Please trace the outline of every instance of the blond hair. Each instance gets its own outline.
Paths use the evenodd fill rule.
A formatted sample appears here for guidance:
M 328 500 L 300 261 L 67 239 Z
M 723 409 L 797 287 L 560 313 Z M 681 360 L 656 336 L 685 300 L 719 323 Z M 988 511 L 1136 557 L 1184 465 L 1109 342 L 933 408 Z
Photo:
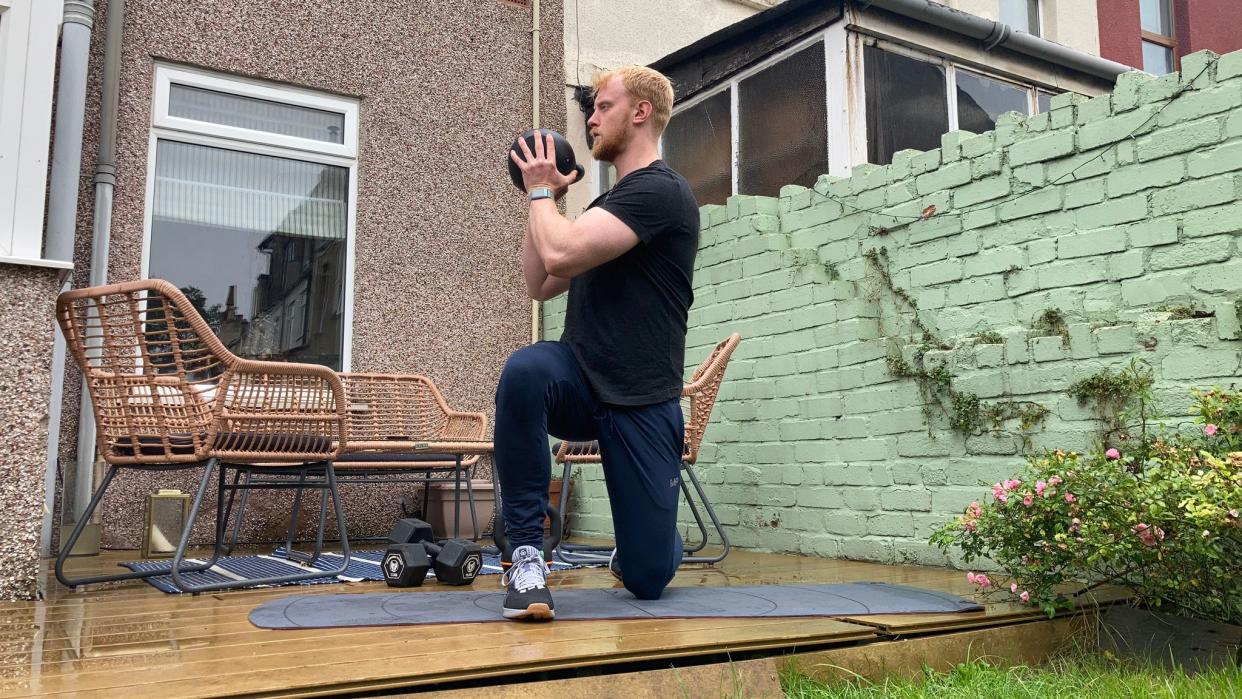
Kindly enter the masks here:
M 674 90 L 668 78 L 659 72 L 645 66 L 631 65 L 597 74 L 592 83 L 597 94 L 614 76 L 621 76 L 623 86 L 629 95 L 637 101 L 648 101 L 652 106 L 652 122 L 657 136 L 661 134 L 670 120 L 674 97 Z

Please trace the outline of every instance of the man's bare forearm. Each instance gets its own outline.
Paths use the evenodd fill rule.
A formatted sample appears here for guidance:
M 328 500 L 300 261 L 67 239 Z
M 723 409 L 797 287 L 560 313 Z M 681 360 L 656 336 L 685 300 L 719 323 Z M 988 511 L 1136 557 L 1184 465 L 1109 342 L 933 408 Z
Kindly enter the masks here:
M 529 230 L 524 235 L 522 247 L 522 260 L 524 279 L 529 297 L 533 300 L 544 301 L 563 293 L 568 287 L 568 281 L 548 274 L 538 253 L 535 248 Z
M 562 270 L 572 254 L 573 242 L 571 231 L 573 223 L 559 213 L 551 198 L 532 202 L 530 208 L 528 232 L 529 238 L 545 274 L 567 278 L 572 275 L 564 274 Z

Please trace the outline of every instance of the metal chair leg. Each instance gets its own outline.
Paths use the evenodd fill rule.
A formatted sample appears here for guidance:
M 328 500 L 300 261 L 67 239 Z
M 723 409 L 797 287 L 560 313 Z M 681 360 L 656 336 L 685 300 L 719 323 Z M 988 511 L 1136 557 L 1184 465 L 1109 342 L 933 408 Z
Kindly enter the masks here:
M 331 490 L 335 513 L 341 533 L 343 561 L 339 567 L 331 570 L 314 570 L 283 576 L 271 576 L 257 579 L 235 580 L 197 585 L 190 583 L 182 578 L 178 569 L 185 554 L 193 524 L 197 519 L 201 502 L 205 493 L 211 469 L 215 464 L 215 460 L 209 463 L 207 474 L 192 505 L 187 527 L 174 555 L 173 569 L 171 573 L 174 585 L 183 591 L 197 594 L 208 591 L 263 585 L 280 584 L 323 577 L 332 577 L 345 573 L 351 558 L 345 526 L 345 518 L 340 499 L 332 462 L 322 462 L 322 466 L 325 470 L 325 486 Z
M 239 540 L 246 502 L 249 493 L 249 489 L 242 489 L 242 494 L 238 503 L 237 516 L 229 538 L 225 543 L 223 551 L 227 555 L 231 554 Z M 227 522 L 232 515 L 233 503 L 237 496 L 238 485 L 244 475 L 246 484 L 248 484 L 250 472 L 237 469 L 234 474 L 233 483 L 230 489 L 228 501 L 223 519 Z
M 472 488 L 473 473 L 468 473 L 466 479 L 468 503 L 469 506 L 474 536 L 473 540 L 476 541 L 480 539 L 481 535 L 477 516 L 475 500 Z
M 688 463 L 682 469 L 695 489 L 699 501 L 706 512 L 722 544 L 722 550 L 719 554 L 710 556 L 683 555 L 682 564 L 713 564 L 721 561 L 730 553 L 731 545 L 728 536 L 702 486 Z M 563 561 L 574 564 L 584 564 L 601 563 L 601 555 L 612 550 L 611 546 L 562 544 L 558 548 L 558 553 Z M 709 531 L 698 510 L 683 477 L 682 488 L 689 506 L 702 535 L 702 540 L 692 547 L 685 550 L 685 553 L 696 553 L 706 547 L 709 537 Z M 562 485 L 560 500 L 562 523 L 564 527 L 568 490 Z M 567 483 L 570 477 L 571 463 L 565 461 L 563 471 L 563 483 Z
M 703 488 L 692 468 L 687 465 L 683 470 L 690 479 L 697 492 L 704 509 L 712 522 L 717 534 L 720 538 L 722 543 L 722 550 L 717 556 L 692 556 L 683 558 L 683 563 L 700 563 L 713 564 L 721 561 L 730 553 L 731 545 L 727 534 Z
M 111 482 L 118 473 L 119 467 L 110 465 L 103 479 L 69 538 L 61 543 L 61 549 L 54 568 L 57 580 L 63 585 L 71 589 L 83 585 L 106 582 L 140 579 L 166 574 L 171 571 L 162 568 L 148 571 L 132 571 L 128 573 L 70 579 L 64 572 L 64 565 Z M 185 568 L 182 572 L 198 572 L 210 566 L 193 564 Z M 209 478 L 209 474 L 205 474 L 204 479 Z
M 461 468 L 461 456 L 459 453 L 456 458 L 454 473 L 454 517 L 453 538 L 458 538 L 460 534 L 460 514 Z
M 700 513 L 697 507 L 684 477 L 681 480 L 681 488 L 696 525 L 699 531 L 700 535 L 699 541 L 693 546 L 686 546 L 683 550 L 683 554 L 693 554 L 705 548 L 709 539 L 709 535 L 706 526 Z

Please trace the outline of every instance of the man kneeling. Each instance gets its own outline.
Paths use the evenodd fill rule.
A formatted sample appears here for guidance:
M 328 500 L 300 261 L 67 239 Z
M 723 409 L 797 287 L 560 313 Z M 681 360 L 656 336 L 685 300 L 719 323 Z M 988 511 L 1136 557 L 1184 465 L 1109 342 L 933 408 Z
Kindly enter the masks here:
M 693 300 L 692 277 L 699 236 L 699 210 L 688 183 L 659 158 L 657 143 L 671 115 L 673 88 L 666 77 L 649 68 L 633 66 L 599 75 L 595 81 L 595 110 L 587 124 L 594 139 L 593 156 L 616 166 L 618 182 L 573 222 L 560 215 L 554 202 L 575 179 L 556 170 L 553 142 L 538 140 L 533 153 L 521 142 L 524 159 L 512 156 L 521 169 L 530 200 L 529 224 L 522 246 L 522 266 L 529 296 L 542 302 L 569 290 L 564 330 L 560 342 L 540 342 L 512 353 L 503 369 L 496 396 L 495 463 L 502 491 L 502 512 L 514 559 L 502 582 L 507 586 L 503 616 L 518 619 L 552 619 L 555 613 L 540 545 L 551 470 L 546 435 L 574 441 L 598 440 L 612 513 L 617 547 L 609 566 L 633 595 L 656 600 L 673 577 L 682 557 L 682 541 L 676 525 L 684 431 L 680 401 L 688 310 Z

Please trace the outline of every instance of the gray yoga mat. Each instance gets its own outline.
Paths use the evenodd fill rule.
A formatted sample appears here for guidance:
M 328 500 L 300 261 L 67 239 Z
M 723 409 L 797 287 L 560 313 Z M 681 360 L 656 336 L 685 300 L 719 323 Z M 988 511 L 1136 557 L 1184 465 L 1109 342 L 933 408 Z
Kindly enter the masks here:
M 983 610 L 984 606 L 946 593 L 883 583 L 861 582 L 838 584 L 668 588 L 660 600 L 640 601 L 623 589 L 553 589 L 556 619 L 561 620 L 733 617 L 845 616 L 904 613 L 951 613 Z M 485 622 L 502 620 L 503 591 L 409 592 L 293 596 L 267 601 L 256 608 L 248 615 L 252 624 L 261 628 L 277 629 Z

